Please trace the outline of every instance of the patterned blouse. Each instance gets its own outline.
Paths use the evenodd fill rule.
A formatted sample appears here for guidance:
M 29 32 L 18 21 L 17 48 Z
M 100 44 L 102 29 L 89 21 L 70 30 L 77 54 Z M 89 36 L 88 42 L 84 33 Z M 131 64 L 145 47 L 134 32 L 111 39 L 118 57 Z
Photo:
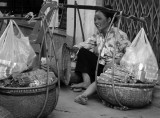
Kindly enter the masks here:
M 118 31 L 117 36 L 117 40 L 116 40 L 116 34 L 117 28 L 112 26 L 110 31 L 108 35 L 108 37 L 104 38 L 104 36 L 100 33 L 99 33 L 93 35 L 84 42 L 82 42 L 77 45 L 75 45 L 75 47 L 79 47 L 79 48 L 83 47 L 90 50 L 90 51 L 94 53 L 94 50 L 97 45 L 98 51 L 99 54 L 102 47 L 105 40 L 105 39 L 107 40 L 103 49 L 101 53 L 100 59 L 99 62 L 100 64 L 104 65 L 111 62 L 113 58 L 114 50 L 114 41 L 115 43 L 115 39 L 117 42 L 115 44 L 116 44 L 116 48 L 115 59 L 118 59 L 122 57 L 125 51 L 126 47 L 127 47 L 131 44 L 129 40 L 128 39 L 127 34 L 120 30 Z

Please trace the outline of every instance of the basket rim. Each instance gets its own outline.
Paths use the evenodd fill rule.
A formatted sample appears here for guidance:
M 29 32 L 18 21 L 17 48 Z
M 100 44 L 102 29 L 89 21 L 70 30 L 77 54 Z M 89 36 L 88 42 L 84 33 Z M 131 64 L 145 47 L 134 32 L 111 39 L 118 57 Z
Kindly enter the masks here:
M 70 56 L 70 51 L 69 53 L 68 47 L 66 43 L 65 42 L 61 48 L 62 48 L 62 56 L 60 60 L 62 64 L 62 72 L 63 70 L 61 77 L 62 77 L 62 81 L 63 81 L 65 85 L 68 85 L 70 81 L 70 73 L 69 73 L 71 70 L 71 65 L 70 67 L 71 63 Z M 65 65 L 65 61 L 67 60 L 67 65 Z M 68 71 L 65 71 L 66 70 Z
M 51 84 L 47 85 L 43 85 L 35 87 L 1 87 L 0 85 L 0 89 L 7 90 L 26 90 L 39 89 L 52 86 L 53 85 L 57 83 L 58 82 L 58 78 L 55 78 L 53 82 Z
M 152 88 L 156 85 L 154 84 L 148 84 L 142 83 L 144 84 L 140 83 L 135 83 L 137 84 L 129 83 L 114 83 L 115 86 L 124 87 L 129 87 L 138 88 L 136 87 L 143 88 Z M 107 85 L 111 85 L 112 87 L 112 82 L 104 82 L 106 83 L 102 82 L 98 82 L 97 80 L 97 85 L 103 86 Z

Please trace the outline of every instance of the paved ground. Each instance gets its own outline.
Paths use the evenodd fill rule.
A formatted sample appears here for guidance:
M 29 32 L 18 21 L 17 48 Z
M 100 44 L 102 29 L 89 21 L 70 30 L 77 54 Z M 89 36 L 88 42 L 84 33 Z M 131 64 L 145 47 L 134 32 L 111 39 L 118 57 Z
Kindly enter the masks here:
M 59 100 L 55 110 L 54 110 L 48 118 L 160 118 L 160 108 L 151 105 L 145 108 L 141 109 L 137 109 L 125 111 L 116 110 L 108 107 L 104 106 L 97 96 L 97 95 L 92 96 L 89 100 L 88 103 L 88 105 L 81 105 L 74 102 L 74 98 L 81 93 L 76 93 L 72 91 L 68 88 L 63 86 L 61 89 L 60 94 Z

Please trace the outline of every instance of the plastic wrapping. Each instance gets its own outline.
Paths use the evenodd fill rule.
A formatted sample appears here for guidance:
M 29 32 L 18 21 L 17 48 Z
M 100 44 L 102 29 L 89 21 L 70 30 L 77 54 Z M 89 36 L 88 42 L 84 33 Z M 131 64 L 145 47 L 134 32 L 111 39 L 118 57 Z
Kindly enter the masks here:
M 35 52 L 34 51 L 29 42 L 29 41 L 28 37 L 25 37 L 21 31 L 18 26 L 15 22 L 16 21 L 10 20 L 9 24 L 8 25 L 0 38 L 0 79 L 3 79 L 7 77 L 14 72 L 21 72 L 25 70 L 32 64 L 33 60 L 36 56 Z
M 126 49 L 126 52 L 122 58 L 120 63 L 124 66 L 129 70 L 132 72 L 134 72 L 137 76 L 137 80 L 138 78 L 141 79 L 142 81 L 153 82 L 155 80 L 157 80 L 158 76 L 157 71 L 158 73 L 158 66 L 157 61 L 151 46 L 148 40 L 145 32 L 143 28 L 141 28 L 141 29 L 133 41 L 131 45 L 131 46 Z M 142 75 L 139 75 L 140 71 L 144 72 L 145 73 L 145 77 L 144 78 L 138 77 Z

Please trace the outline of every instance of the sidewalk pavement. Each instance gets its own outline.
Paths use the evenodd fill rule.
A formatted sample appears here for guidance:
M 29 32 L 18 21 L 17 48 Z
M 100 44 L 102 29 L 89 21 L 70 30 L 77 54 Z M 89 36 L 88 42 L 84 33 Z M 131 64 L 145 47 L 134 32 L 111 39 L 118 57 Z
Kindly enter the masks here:
M 68 87 L 64 86 L 63 86 L 60 91 L 60 94 L 58 103 L 55 109 L 48 117 L 49 118 L 160 118 L 160 108 L 151 105 L 142 109 L 136 109 L 125 111 L 124 111 L 113 109 L 103 105 L 100 99 L 99 99 L 97 95 L 92 96 L 89 100 L 87 105 L 81 105 L 79 104 L 74 102 L 74 98 L 81 93 L 78 92 L 78 93 L 71 91 Z

